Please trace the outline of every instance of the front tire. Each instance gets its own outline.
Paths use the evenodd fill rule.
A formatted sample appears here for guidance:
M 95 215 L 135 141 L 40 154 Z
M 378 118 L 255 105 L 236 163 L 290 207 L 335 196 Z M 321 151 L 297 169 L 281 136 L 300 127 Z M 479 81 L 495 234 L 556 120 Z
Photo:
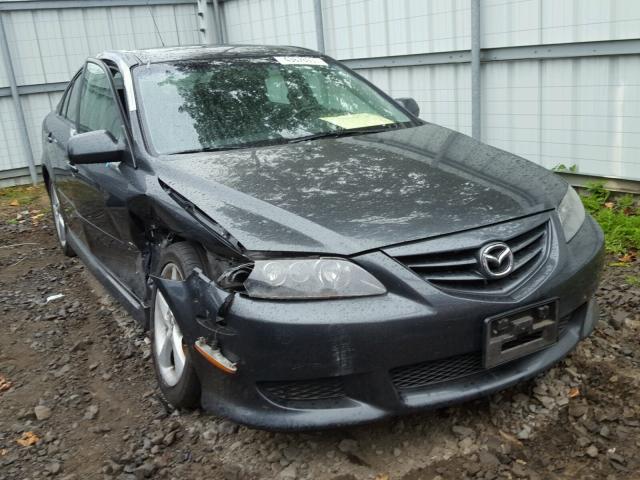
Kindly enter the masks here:
M 150 317 L 150 331 L 153 361 L 159 386 L 165 400 L 176 408 L 194 409 L 199 405 L 200 395 L 200 383 L 193 367 L 191 356 L 191 350 L 184 342 L 183 336 L 172 312 L 163 295 L 157 288 L 153 287 Z M 180 242 L 171 245 L 162 251 L 159 264 L 158 277 L 174 280 L 183 280 L 188 277 L 195 268 L 203 269 L 202 262 L 197 250 L 187 242 Z

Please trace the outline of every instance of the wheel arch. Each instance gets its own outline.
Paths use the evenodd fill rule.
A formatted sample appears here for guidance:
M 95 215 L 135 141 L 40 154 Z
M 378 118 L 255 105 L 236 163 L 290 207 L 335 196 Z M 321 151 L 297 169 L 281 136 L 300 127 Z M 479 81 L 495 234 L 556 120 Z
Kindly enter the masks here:
M 146 330 L 149 326 L 149 314 L 154 288 L 151 276 L 159 274 L 161 253 L 171 245 L 180 242 L 188 242 L 198 253 L 204 268 L 203 274 L 215 282 L 223 272 L 232 265 L 249 262 L 245 249 L 232 235 L 213 219 L 207 216 L 194 205 L 165 184 L 159 180 L 157 186 L 152 183 L 140 188 L 138 193 L 130 196 L 127 200 L 131 240 L 142 254 L 142 273 L 146 287 L 142 301 L 146 314 L 142 325 Z
M 185 243 L 191 246 L 197 253 L 203 268 L 204 276 L 215 282 L 223 272 L 242 257 L 240 251 L 227 254 L 227 248 L 219 242 L 215 235 L 207 231 L 193 219 L 188 216 L 186 224 L 169 226 L 165 223 L 147 222 L 147 227 L 144 232 L 144 240 L 147 257 L 145 261 L 147 285 L 145 300 L 149 306 L 153 298 L 154 285 L 151 277 L 158 274 L 162 267 L 161 262 L 163 251 L 175 244 Z M 149 329 L 151 319 L 148 314 L 143 328 Z M 150 314 L 151 310 L 149 307 L 146 311 Z M 137 221 L 142 222 L 142 218 Z

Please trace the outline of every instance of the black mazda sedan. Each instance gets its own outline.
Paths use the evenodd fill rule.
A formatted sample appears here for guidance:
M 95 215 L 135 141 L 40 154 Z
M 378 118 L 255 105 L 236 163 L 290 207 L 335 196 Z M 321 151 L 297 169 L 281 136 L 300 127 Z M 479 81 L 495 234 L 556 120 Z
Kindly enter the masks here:
M 408 98 L 394 100 L 337 61 L 313 51 L 290 47 L 238 46 L 199 46 L 137 51 L 109 51 L 87 60 L 43 125 L 43 170 L 60 244 L 66 255 L 76 254 L 150 333 L 154 363 L 162 395 L 177 408 L 198 407 L 252 426 L 280 430 L 327 427 L 354 424 L 472 399 L 515 384 L 551 367 L 591 333 L 599 317 L 594 295 L 603 261 L 603 234 L 584 210 L 577 194 L 562 178 L 526 160 L 418 118 L 418 103 Z

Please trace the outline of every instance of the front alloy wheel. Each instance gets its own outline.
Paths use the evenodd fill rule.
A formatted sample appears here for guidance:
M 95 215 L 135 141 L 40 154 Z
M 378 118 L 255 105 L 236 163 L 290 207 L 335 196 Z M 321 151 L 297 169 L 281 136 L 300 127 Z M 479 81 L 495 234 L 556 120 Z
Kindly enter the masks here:
M 185 368 L 186 356 L 183 347 L 183 336 L 173 314 L 162 293 L 158 290 L 156 294 L 154 313 L 154 349 L 159 375 L 168 386 L 173 387 L 179 382 Z M 168 262 L 163 269 L 159 277 L 174 280 L 183 280 L 182 274 L 176 265 Z
M 177 408 L 193 408 L 198 406 L 200 398 L 200 383 L 193 366 L 191 351 L 185 342 L 178 322 L 164 295 L 158 288 L 154 286 L 152 300 L 152 309 L 150 317 L 150 331 L 153 361 L 159 386 L 163 396 L 167 402 Z M 203 269 L 201 257 L 195 247 L 187 242 L 179 242 L 162 249 L 159 260 L 159 277 L 167 280 L 182 281 L 196 268 Z

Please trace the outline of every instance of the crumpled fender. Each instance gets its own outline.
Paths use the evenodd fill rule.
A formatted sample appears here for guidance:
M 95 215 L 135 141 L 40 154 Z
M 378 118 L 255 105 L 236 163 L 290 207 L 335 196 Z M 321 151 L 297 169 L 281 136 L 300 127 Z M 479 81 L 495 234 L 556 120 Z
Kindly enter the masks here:
M 224 318 L 225 313 L 230 307 L 235 294 L 221 289 L 199 269 L 195 269 L 185 280 L 171 280 L 153 276 L 149 276 L 152 282 L 163 295 L 172 311 L 187 344 L 192 345 L 200 338 L 204 337 L 215 345 L 220 336 L 236 335 L 235 330 L 227 327 Z

